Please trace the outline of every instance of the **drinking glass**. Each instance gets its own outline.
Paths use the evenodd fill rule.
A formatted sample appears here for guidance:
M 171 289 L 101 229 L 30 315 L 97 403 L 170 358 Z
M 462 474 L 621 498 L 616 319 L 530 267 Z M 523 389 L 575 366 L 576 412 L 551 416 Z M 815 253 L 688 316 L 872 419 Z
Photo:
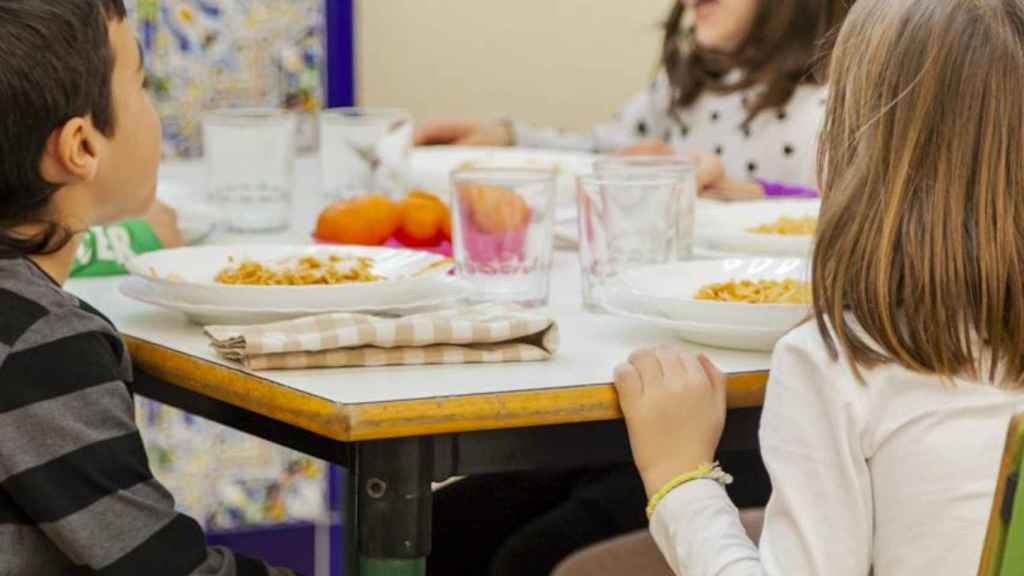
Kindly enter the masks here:
M 458 275 L 475 286 L 475 301 L 515 303 L 527 306 L 542 306 L 548 303 L 553 245 L 553 216 L 557 187 L 557 171 L 544 169 L 487 167 L 483 168 L 468 167 L 453 172 L 454 252 Z
M 295 140 L 296 124 L 294 115 L 286 111 L 274 109 L 239 108 L 214 111 L 203 116 L 204 153 L 207 171 L 207 191 L 210 202 L 221 209 L 231 230 L 243 232 L 271 231 L 288 227 L 294 186 Z
M 596 174 L 610 176 L 617 175 L 632 179 L 640 179 L 665 176 L 680 180 L 680 198 L 677 258 L 682 261 L 693 257 L 695 237 L 695 219 L 698 188 L 696 165 L 685 159 L 677 156 L 609 156 L 596 160 L 593 168 Z
M 632 269 L 669 263 L 678 260 L 680 241 L 680 206 L 689 184 L 673 176 L 654 174 L 644 175 L 615 173 L 580 176 L 579 181 L 579 251 L 581 264 L 584 308 L 597 312 L 607 311 L 614 295 L 614 283 L 616 278 Z
M 410 177 L 414 122 L 406 111 L 394 109 L 338 108 L 323 111 L 320 116 L 320 171 L 322 192 L 329 200 L 342 200 L 366 194 L 382 194 L 397 200 L 407 194 Z

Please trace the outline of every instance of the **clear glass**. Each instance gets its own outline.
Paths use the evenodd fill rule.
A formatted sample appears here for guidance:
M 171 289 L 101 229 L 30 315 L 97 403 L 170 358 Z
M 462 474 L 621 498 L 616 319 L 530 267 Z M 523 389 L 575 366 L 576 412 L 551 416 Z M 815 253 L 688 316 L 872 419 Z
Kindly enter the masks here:
M 553 215 L 557 189 L 557 172 L 553 170 L 517 168 L 467 168 L 453 172 L 454 252 L 458 274 L 476 288 L 475 301 L 513 303 L 528 306 L 542 306 L 547 304 L 549 296 L 553 243 Z
M 691 162 L 678 156 L 608 156 L 595 161 L 594 170 L 597 175 L 606 176 L 619 176 L 631 179 L 646 179 L 664 177 L 678 179 L 681 184 L 680 191 L 681 195 L 677 236 L 678 242 L 677 257 L 680 261 L 693 258 L 696 226 L 695 218 L 698 193 L 698 186 L 696 166 Z
M 401 109 L 337 108 L 323 111 L 320 115 L 320 173 L 322 194 L 330 200 L 340 200 L 373 193 L 399 199 L 407 193 L 410 179 L 414 124 L 410 115 Z
M 204 154 L 207 170 L 207 190 L 209 201 L 222 209 L 230 229 L 243 232 L 272 231 L 288 228 L 294 185 L 295 144 L 296 124 L 294 115 L 286 111 L 274 109 L 241 108 L 219 110 L 203 115 Z
M 668 263 L 678 259 L 680 240 L 680 208 L 687 191 L 687 183 L 673 176 L 655 175 L 642 176 L 618 174 L 608 175 L 592 175 L 579 177 L 579 251 L 581 264 L 584 308 L 599 312 L 607 311 L 612 297 L 612 284 L 617 276 L 631 269 Z

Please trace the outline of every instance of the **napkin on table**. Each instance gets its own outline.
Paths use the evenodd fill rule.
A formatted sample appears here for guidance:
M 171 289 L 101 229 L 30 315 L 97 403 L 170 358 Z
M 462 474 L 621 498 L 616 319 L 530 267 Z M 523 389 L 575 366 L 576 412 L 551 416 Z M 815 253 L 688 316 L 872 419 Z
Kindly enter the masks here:
M 214 348 L 224 357 L 254 370 L 295 369 L 330 367 L 522 362 L 548 360 L 557 350 L 559 341 L 557 324 L 546 316 L 512 306 L 482 305 L 434 312 L 400 318 L 385 318 L 360 314 L 341 313 L 322 315 L 257 326 L 210 326 L 205 328 Z

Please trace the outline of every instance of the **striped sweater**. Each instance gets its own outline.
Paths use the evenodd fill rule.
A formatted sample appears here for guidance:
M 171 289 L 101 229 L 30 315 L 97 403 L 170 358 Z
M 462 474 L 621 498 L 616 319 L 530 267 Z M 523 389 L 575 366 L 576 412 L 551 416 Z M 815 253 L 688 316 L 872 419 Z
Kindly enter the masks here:
M 127 384 L 132 381 L 132 367 L 123 342 L 110 322 L 86 303 L 63 291 L 51 278 L 29 260 L 0 252 L 0 576 L 139 575 L 258 576 L 291 574 L 218 548 L 207 549 L 201 527 L 192 519 L 176 512 L 172 496 L 152 475 L 138 429 L 133 420 L 133 400 Z

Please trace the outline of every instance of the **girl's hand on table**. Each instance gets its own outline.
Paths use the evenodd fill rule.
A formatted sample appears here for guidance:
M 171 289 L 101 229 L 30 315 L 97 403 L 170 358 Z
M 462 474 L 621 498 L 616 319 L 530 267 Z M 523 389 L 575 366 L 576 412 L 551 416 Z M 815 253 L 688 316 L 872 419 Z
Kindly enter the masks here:
M 479 146 L 512 146 L 514 142 L 514 136 L 510 124 L 503 122 L 483 122 L 467 120 L 430 120 L 417 127 L 414 139 L 415 146 L 448 145 Z
M 615 369 L 615 385 L 627 425 L 634 459 L 649 496 L 677 477 L 713 461 L 724 426 L 726 411 L 726 377 L 712 362 L 702 355 L 698 357 L 679 347 L 661 347 L 638 351 L 631 355 L 628 362 Z

